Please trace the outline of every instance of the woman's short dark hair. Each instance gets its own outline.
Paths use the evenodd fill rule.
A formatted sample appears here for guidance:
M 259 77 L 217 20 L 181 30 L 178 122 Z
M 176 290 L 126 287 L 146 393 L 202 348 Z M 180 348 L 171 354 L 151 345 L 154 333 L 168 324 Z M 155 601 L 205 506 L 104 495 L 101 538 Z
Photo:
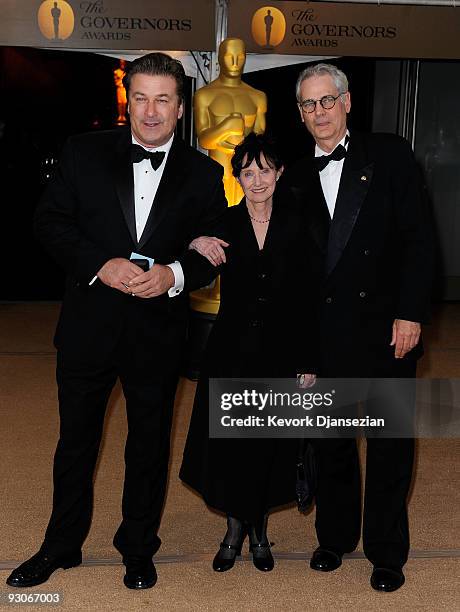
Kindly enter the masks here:
M 246 136 L 242 142 L 235 147 L 234 154 L 231 161 L 234 176 L 238 178 L 242 170 L 250 165 L 255 160 L 260 169 L 262 167 L 261 154 L 263 154 L 269 166 L 277 170 L 281 168 L 283 164 L 280 156 L 273 140 L 263 134 L 256 135 L 252 132 Z
M 129 64 L 125 75 L 123 79 L 123 84 L 128 95 L 132 77 L 136 74 L 145 74 L 153 76 L 170 76 L 174 78 L 176 82 L 177 95 L 181 101 L 183 101 L 185 77 L 185 72 L 181 62 L 164 53 L 157 52 L 145 55 L 138 58 Z

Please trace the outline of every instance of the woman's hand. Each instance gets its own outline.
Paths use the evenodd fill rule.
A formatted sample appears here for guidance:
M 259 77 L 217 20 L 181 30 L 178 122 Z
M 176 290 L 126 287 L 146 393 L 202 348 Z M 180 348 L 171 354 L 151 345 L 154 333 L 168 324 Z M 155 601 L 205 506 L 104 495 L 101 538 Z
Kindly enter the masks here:
M 226 262 L 226 258 L 224 250 L 222 247 L 229 247 L 228 243 L 216 237 L 200 236 L 192 241 L 189 246 L 189 249 L 194 249 L 200 254 L 208 259 L 210 263 L 217 267 L 219 265 Z
M 299 388 L 304 389 L 311 387 L 315 384 L 316 380 L 316 376 L 315 374 L 307 373 L 297 374 L 297 379 Z

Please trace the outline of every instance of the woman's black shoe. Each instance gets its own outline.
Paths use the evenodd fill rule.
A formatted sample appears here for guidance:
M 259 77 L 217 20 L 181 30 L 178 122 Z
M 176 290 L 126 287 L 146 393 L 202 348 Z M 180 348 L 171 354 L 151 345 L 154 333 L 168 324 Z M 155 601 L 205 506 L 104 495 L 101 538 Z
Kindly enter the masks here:
M 267 535 L 268 514 L 266 514 L 256 524 L 250 525 L 249 530 L 249 536 L 250 544 L 249 549 L 253 556 L 253 565 L 259 570 L 264 572 L 271 571 L 274 567 L 274 560 L 270 549 L 271 545 L 268 540 Z
M 238 546 L 227 544 L 221 542 L 219 550 L 215 556 L 213 562 L 213 570 L 217 572 L 224 572 L 230 570 L 234 565 L 236 556 L 241 554 L 242 542 Z
M 274 566 L 274 560 L 270 548 L 270 544 L 262 544 L 251 544 L 250 549 L 253 555 L 253 563 L 256 568 L 261 571 L 266 572 L 273 570 Z
M 243 542 L 247 534 L 247 527 L 245 523 L 234 517 L 227 515 L 227 532 L 213 561 L 213 570 L 219 572 L 224 572 L 232 568 L 234 564 L 236 556 L 241 554 L 241 550 Z

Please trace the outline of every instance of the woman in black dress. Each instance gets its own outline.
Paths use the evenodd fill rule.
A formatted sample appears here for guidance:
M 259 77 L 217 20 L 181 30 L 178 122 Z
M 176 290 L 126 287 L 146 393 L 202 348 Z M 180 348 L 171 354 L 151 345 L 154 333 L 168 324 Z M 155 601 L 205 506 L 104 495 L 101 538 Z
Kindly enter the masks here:
M 302 386 L 309 386 L 314 380 L 315 363 L 314 320 L 313 314 L 314 302 L 301 212 L 276 186 L 282 171 L 282 164 L 276 151 L 264 136 L 250 134 L 236 149 L 232 160 L 233 172 L 241 184 L 245 195 L 240 204 L 226 210 L 221 239 L 200 237 L 190 245 L 214 263 L 221 276 L 221 299 L 220 308 L 206 347 L 180 474 L 182 480 L 201 494 L 207 504 L 227 514 L 227 532 L 213 562 L 214 571 L 225 571 L 231 568 L 248 533 L 255 566 L 262 571 L 272 570 L 274 564 L 266 531 L 268 510 L 295 500 L 297 440 L 284 438 L 256 439 L 213 439 L 209 437 L 209 378 L 294 378 L 302 372 Z

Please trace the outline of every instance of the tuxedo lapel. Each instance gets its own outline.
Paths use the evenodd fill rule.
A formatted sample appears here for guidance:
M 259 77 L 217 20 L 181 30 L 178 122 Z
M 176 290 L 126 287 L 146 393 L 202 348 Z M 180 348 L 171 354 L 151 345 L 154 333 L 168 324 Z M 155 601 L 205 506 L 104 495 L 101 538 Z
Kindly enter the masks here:
M 137 245 L 137 239 L 135 215 L 134 187 L 133 168 L 130 155 L 131 137 L 131 132 L 128 130 L 124 130 L 119 141 L 116 154 L 115 177 L 116 188 L 123 214 L 134 244 Z
M 330 232 L 331 218 L 323 192 L 318 172 L 313 163 L 310 167 L 311 177 L 309 183 L 310 187 L 309 191 L 306 195 L 309 203 L 307 211 L 310 216 L 310 230 L 312 235 L 323 252 L 326 252 L 327 248 L 329 232 Z
M 368 160 L 364 146 L 359 136 L 352 134 L 343 167 L 332 221 L 330 229 L 328 242 L 326 271 L 329 275 L 337 264 L 347 244 L 356 222 L 362 205 L 367 195 L 372 179 L 374 164 Z
M 170 150 L 159 186 L 154 200 L 143 232 L 140 238 L 138 248 L 141 249 L 148 241 L 170 208 L 183 186 L 183 181 L 186 171 L 186 145 L 176 136 L 175 136 Z

